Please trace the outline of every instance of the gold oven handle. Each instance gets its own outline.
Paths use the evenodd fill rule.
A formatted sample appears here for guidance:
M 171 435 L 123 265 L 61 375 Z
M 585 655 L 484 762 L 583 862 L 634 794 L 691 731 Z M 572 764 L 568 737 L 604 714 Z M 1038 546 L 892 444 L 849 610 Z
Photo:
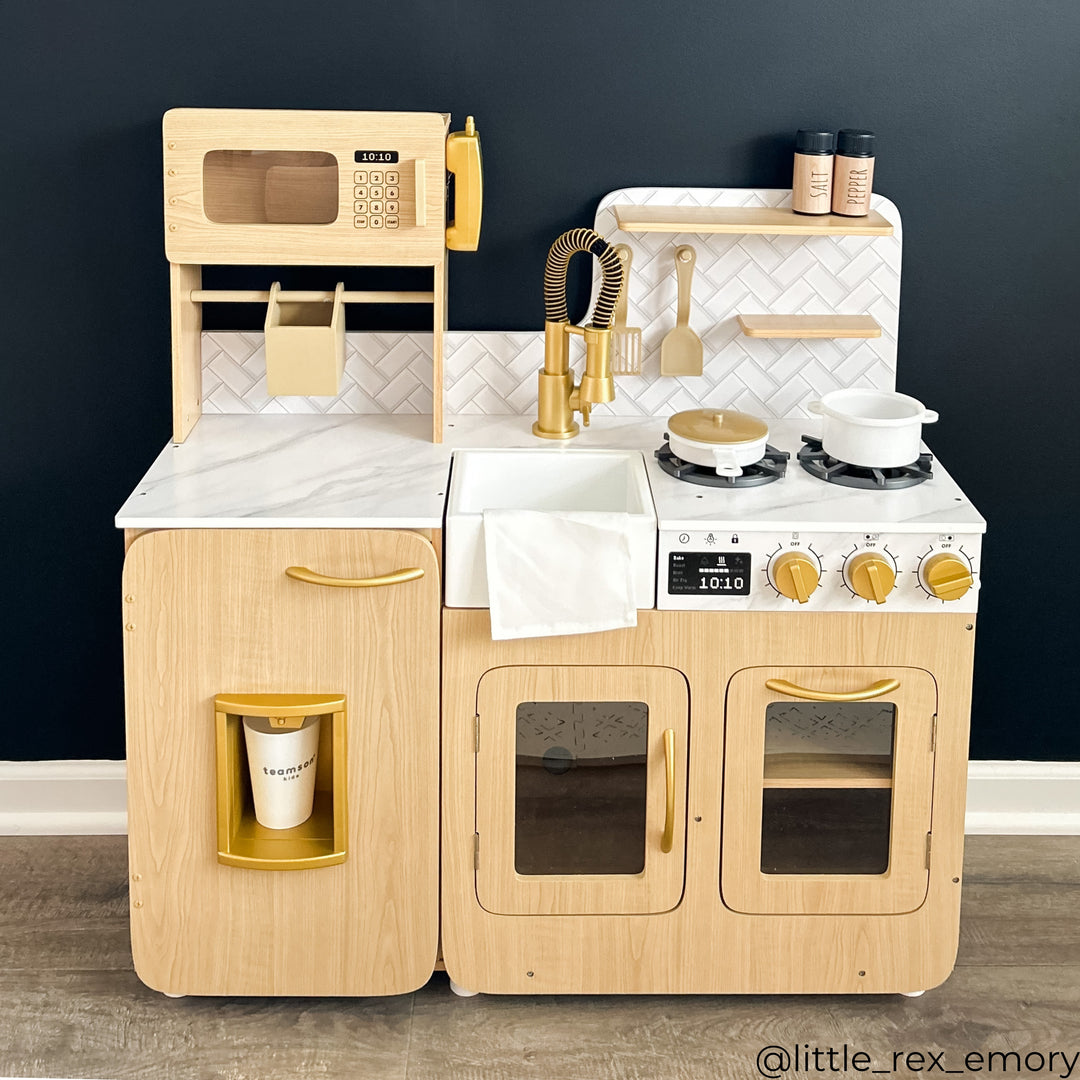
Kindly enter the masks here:
M 663 732 L 663 738 L 665 765 L 665 780 L 666 802 L 664 831 L 661 841 L 661 850 L 664 854 L 672 851 L 675 820 L 675 733 L 673 729 L 668 729 Z
M 423 568 L 415 567 L 404 568 L 382 576 L 355 579 L 326 576 L 301 566 L 290 566 L 285 569 L 285 574 L 292 579 L 318 585 L 342 588 L 367 588 L 398 584 L 421 578 L 425 572 Z
M 766 679 L 766 687 L 772 691 L 799 698 L 816 701 L 851 702 L 869 700 L 897 690 L 901 682 L 894 678 L 880 680 L 861 690 L 843 692 L 819 690 L 801 687 L 783 679 Z

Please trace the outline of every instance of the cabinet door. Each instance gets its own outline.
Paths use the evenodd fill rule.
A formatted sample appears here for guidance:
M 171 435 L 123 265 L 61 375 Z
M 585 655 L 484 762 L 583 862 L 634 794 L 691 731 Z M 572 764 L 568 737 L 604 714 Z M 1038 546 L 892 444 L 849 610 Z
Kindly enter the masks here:
M 724 803 L 721 890 L 726 906 L 745 913 L 902 913 L 918 909 L 927 895 L 937 686 L 928 671 L 911 668 L 836 667 L 763 667 L 740 670 L 729 681 L 726 706 Z
M 384 995 L 409 991 L 427 981 L 436 959 L 438 903 L 438 779 L 439 576 L 435 552 L 423 536 L 399 531 L 295 530 L 182 530 L 149 533 L 135 540 L 126 560 L 124 578 L 132 945 L 139 977 L 155 989 L 184 994 Z M 219 862 L 215 695 L 327 695 L 343 699 L 346 775 L 345 859 L 337 865 L 275 873 Z M 387 577 L 391 580 L 371 587 L 339 587 L 332 580 Z M 288 576 L 285 570 L 300 567 L 332 579 L 324 584 Z M 391 575 L 407 567 L 423 575 L 402 582 Z
M 664 912 L 678 905 L 683 890 L 689 693 L 684 675 L 674 669 L 657 667 L 524 666 L 486 671 L 478 687 L 476 776 L 477 894 L 482 907 L 499 914 L 567 914 Z

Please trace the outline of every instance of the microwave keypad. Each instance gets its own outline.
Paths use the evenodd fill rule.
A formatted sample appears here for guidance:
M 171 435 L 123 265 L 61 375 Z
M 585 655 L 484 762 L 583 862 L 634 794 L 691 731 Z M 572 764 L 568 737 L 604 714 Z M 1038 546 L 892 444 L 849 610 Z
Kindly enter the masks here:
M 353 175 L 354 227 L 360 229 L 395 229 L 399 227 L 400 173 L 395 170 L 356 170 Z

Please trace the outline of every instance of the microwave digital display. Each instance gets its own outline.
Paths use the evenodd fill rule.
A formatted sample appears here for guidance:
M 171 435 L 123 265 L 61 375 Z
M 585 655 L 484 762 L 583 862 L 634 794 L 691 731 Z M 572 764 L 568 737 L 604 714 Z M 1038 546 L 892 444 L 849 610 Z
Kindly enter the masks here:
M 354 161 L 358 164 L 394 164 L 399 162 L 399 153 L 395 150 L 355 150 L 354 155 Z
M 751 554 L 744 552 L 670 552 L 669 559 L 668 593 L 672 595 L 683 594 L 723 596 L 728 595 L 748 596 L 750 592 L 751 576 Z

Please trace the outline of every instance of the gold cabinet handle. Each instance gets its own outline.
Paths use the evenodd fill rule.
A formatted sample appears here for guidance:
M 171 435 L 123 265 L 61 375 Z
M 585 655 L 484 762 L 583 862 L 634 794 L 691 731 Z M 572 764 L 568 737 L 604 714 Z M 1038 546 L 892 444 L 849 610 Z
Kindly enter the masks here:
M 818 701 L 851 702 L 869 700 L 897 690 L 901 682 L 894 678 L 880 680 L 861 690 L 843 692 L 819 690 L 801 687 L 783 679 L 766 679 L 766 687 L 772 691 L 808 700 Z
M 665 763 L 665 779 L 666 803 L 664 832 L 661 841 L 661 851 L 666 854 L 672 851 L 675 820 L 675 733 L 673 729 L 668 729 L 663 732 L 663 739 Z
M 424 568 L 414 567 L 404 568 L 382 576 L 355 579 L 327 576 L 300 566 L 290 566 L 285 569 L 285 574 L 292 579 L 318 585 L 341 588 L 367 588 L 398 584 L 424 577 Z

